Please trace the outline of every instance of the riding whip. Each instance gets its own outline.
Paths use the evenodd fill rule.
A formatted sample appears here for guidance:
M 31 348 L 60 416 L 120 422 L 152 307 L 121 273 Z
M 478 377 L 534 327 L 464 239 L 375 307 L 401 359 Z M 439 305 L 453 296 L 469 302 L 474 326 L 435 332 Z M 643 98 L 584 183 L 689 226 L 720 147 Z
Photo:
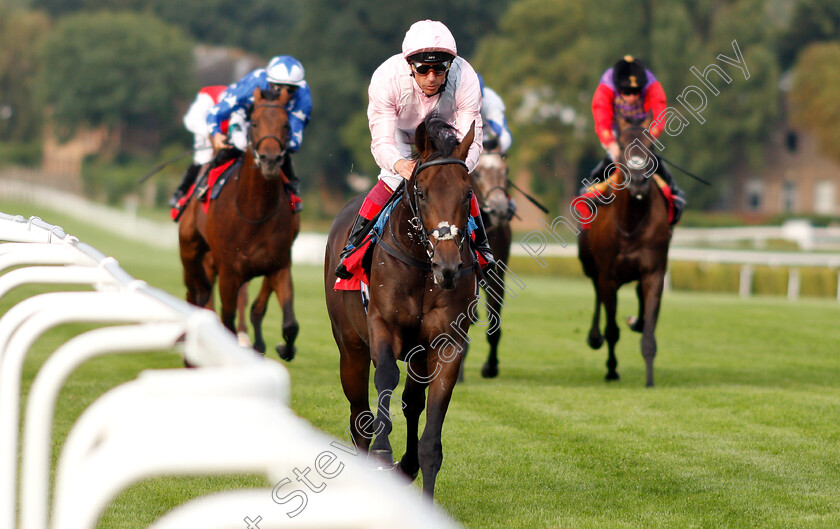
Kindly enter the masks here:
M 192 148 L 165 161 L 158 165 L 149 172 L 142 177 L 137 183 L 137 185 L 143 184 L 147 180 L 152 176 L 160 171 L 169 164 L 174 162 L 194 152 Z
M 709 182 L 678 166 L 672 162 L 659 155 L 660 159 L 689 176 L 702 183 L 708 186 L 712 186 L 713 185 Z
M 549 210 L 534 198 L 517 186 L 508 178 L 508 184 L 521 193 L 533 204 L 545 213 L 548 214 Z

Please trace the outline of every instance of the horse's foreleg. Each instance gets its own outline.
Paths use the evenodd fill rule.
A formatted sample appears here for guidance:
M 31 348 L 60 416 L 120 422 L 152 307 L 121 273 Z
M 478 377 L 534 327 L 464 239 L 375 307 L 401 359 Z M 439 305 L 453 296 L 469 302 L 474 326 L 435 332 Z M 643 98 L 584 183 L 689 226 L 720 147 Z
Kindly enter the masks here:
M 632 331 L 643 333 L 645 317 L 644 319 L 645 309 L 644 296 L 641 279 L 637 284 L 636 290 L 638 302 L 638 316 L 628 316 L 626 322 Z
M 236 334 L 235 325 L 235 314 L 239 289 L 241 286 L 241 282 L 234 279 L 230 273 L 226 274 L 220 274 L 219 281 L 219 288 L 221 303 L 221 321 L 232 333 Z
M 601 300 L 598 289 L 597 280 L 593 278 L 593 284 L 595 288 L 595 303 L 592 323 L 587 340 L 588 345 L 593 349 L 599 349 L 603 344 L 604 340 L 600 330 L 600 320 Z
M 489 345 L 489 351 L 487 360 L 483 366 L 481 373 L 484 378 L 495 378 L 498 374 L 498 345 L 502 334 L 500 322 L 499 320 L 499 324 L 491 326 L 487 331 L 487 338 Z M 494 316 L 500 320 L 504 294 L 504 279 L 502 276 L 500 288 L 494 288 L 488 284 L 489 293 L 486 289 L 487 295 L 487 306 L 490 313 L 490 320 Z
M 606 321 L 605 332 L 604 334 L 608 345 L 608 357 L 606 365 L 608 370 L 605 376 L 606 380 L 617 380 L 620 378 L 616 370 L 617 364 L 617 360 L 615 354 L 615 346 L 619 339 L 620 334 L 620 330 L 616 322 L 617 298 L 617 286 L 608 281 L 599 281 L 599 297 L 604 305 Z
M 401 471 L 413 481 L 419 472 L 418 445 L 418 436 L 419 418 L 425 406 L 425 390 L 427 385 L 424 381 L 427 375 L 425 361 L 418 361 L 410 364 L 403 394 L 403 401 L 405 406 L 403 410 L 407 425 L 407 432 L 406 451 L 399 464 Z
M 654 273 L 643 277 L 640 281 L 641 289 L 644 295 L 644 303 L 645 307 L 644 320 L 644 327 L 642 332 L 641 347 L 646 366 L 646 386 L 651 388 L 654 384 L 653 377 L 653 365 L 657 350 L 657 346 L 655 336 L 655 328 L 657 323 L 664 283 L 664 272 L 660 273 Z
M 271 283 L 266 276 L 263 280 L 260 290 L 251 307 L 250 312 L 250 319 L 254 332 L 254 341 L 253 348 L 259 352 L 264 353 L 266 349 L 265 343 L 262 331 L 262 324 L 266 310 L 268 300 L 272 291 Z
M 390 335 L 389 331 L 383 328 L 375 328 L 371 324 L 371 355 L 375 363 L 374 382 L 378 397 L 375 425 L 375 438 L 371 446 L 371 454 L 381 460 L 379 463 L 389 469 L 393 466 L 392 448 L 389 440 L 389 436 L 392 429 L 392 420 L 390 414 L 390 404 L 393 393 L 399 382 L 400 374 L 394 353 L 396 345 L 388 342 L 386 336 Z
M 245 282 L 239 290 L 237 301 L 237 335 L 241 345 L 250 345 L 247 332 L 246 315 L 246 310 L 248 302 L 248 291 L 249 283 Z
M 291 274 L 291 266 L 280 270 L 271 276 L 271 281 L 283 311 L 283 327 L 282 329 L 284 344 L 278 344 L 276 347 L 278 354 L 283 360 L 290 361 L 294 358 L 296 351 L 294 344 L 299 331 L 299 325 L 295 317 L 293 305 L 293 286 Z
M 437 354 L 429 354 L 428 369 L 430 373 L 438 373 L 429 385 L 426 420 L 426 424 L 418 446 L 418 453 L 420 465 L 423 475 L 423 491 L 433 498 L 437 474 L 441 467 L 443 456 L 441 438 L 443 424 L 462 359 L 458 357 L 450 362 L 442 361 Z
M 340 346 L 341 351 L 340 364 L 340 375 L 343 391 L 350 405 L 350 433 L 355 447 L 367 451 L 374 434 L 372 426 L 374 419 L 369 406 L 369 382 L 370 362 L 369 353 L 362 354 L 357 351 L 351 351 L 345 346 Z

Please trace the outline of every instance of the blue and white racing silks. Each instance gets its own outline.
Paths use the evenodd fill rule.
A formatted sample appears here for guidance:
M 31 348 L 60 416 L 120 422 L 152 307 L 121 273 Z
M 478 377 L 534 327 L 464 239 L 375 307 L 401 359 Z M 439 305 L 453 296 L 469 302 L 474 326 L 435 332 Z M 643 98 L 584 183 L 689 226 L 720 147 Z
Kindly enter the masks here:
M 230 118 L 232 114 L 238 111 L 244 111 L 245 115 L 249 116 L 254 103 L 253 92 L 256 87 L 266 91 L 269 87 L 265 69 L 257 69 L 228 88 L 224 98 L 210 111 L 207 117 L 208 127 L 211 137 L 217 133 L 221 132 L 221 123 Z M 308 84 L 304 82 L 293 95 L 286 107 L 289 119 L 290 128 L 287 148 L 289 152 L 296 152 L 302 143 L 303 131 L 310 119 L 312 108 L 312 101 L 311 94 Z

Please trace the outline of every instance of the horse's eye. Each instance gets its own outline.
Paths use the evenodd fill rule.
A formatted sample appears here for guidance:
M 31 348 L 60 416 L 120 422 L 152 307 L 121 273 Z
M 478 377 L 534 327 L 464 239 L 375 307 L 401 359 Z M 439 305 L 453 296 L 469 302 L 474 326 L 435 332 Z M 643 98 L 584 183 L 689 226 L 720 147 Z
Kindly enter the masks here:
M 256 121 L 253 121 L 252 124 L 253 127 L 258 127 L 259 125 L 260 124 Z
M 417 196 L 419 200 L 425 200 L 425 196 L 423 192 L 423 191 L 418 188 L 417 191 Z

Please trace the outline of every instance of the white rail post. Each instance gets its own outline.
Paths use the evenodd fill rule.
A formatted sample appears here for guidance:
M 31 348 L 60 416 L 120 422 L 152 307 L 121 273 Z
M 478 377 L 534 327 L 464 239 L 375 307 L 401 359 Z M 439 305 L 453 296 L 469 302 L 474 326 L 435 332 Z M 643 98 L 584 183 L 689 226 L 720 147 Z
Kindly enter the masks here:
M 740 276 L 739 293 L 740 297 L 745 298 L 750 297 L 752 292 L 752 288 L 753 268 L 751 265 L 742 265 L 740 272 Z
M 800 270 L 799 268 L 790 267 L 789 270 L 788 280 L 787 297 L 788 299 L 793 301 L 798 299 L 800 294 L 801 279 Z

